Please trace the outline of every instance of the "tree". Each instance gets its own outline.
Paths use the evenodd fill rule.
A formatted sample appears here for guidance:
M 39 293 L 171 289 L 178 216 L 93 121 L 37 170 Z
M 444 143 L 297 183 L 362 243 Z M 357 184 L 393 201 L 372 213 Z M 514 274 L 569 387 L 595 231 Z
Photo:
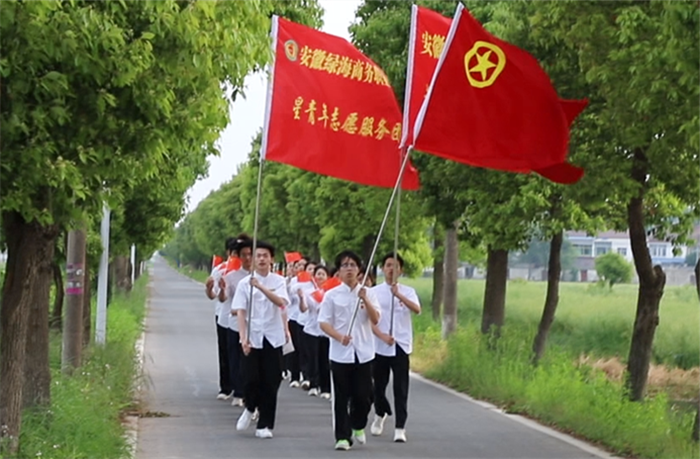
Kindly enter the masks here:
M 0 418 L 9 453 L 16 451 L 19 439 L 27 315 L 33 289 L 44 290 L 43 283 L 50 282 L 50 271 L 41 264 L 53 260 L 52 252 L 58 234 L 99 211 L 105 198 L 114 210 L 123 201 L 125 192 L 160 172 L 166 164 L 177 164 L 193 156 L 203 157 L 216 152 L 215 141 L 228 120 L 228 102 L 222 95 L 222 82 L 239 89 L 246 74 L 269 61 L 269 14 L 277 7 L 292 10 L 301 4 L 316 5 L 312 2 L 169 2 L 5 2 L 0 13 L 0 40 L 3 50 L 0 68 L 3 84 L 0 89 L 1 115 L 0 147 L 4 157 L 0 173 L 3 190 L 0 211 L 9 254 L 0 313 L 0 373 L 3 390 L 0 394 Z
M 611 290 L 615 284 L 622 283 L 627 283 L 631 281 L 633 268 L 631 264 L 626 261 L 624 257 L 616 253 L 609 252 L 595 258 L 595 267 L 599 276 L 604 282 L 608 284 Z
M 697 29 L 700 22 L 700 13 L 695 2 L 576 2 L 539 4 L 538 28 L 546 30 L 563 45 L 576 53 L 582 74 L 603 103 L 595 110 L 601 129 L 587 131 L 589 137 L 584 148 L 593 161 L 606 164 L 605 178 L 610 201 L 617 206 L 618 216 L 623 217 L 629 230 L 635 267 L 639 280 L 636 316 L 628 361 L 627 386 L 631 400 L 641 400 L 644 395 L 660 301 L 665 283 L 665 275 L 661 266 L 653 266 L 647 243 L 648 235 L 682 244 L 687 240 L 691 224 L 700 211 L 698 200 L 700 178 L 697 166 L 697 152 L 700 145 L 698 98 L 700 94 Z M 617 219 L 611 223 L 619 230 L 625 229 Z

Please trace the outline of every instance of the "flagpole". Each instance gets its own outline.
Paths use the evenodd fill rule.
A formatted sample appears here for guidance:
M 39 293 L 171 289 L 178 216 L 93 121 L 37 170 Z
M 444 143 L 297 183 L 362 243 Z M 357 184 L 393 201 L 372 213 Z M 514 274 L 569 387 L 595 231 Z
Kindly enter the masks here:
M 262 174 L 267 146 L 274 78 L 275 60 L 275 54 L 278 31 L 278 16 L 273 14 L 271 22 L 271 29 L 270 33 L 273 58 L 268 81 L 265 116 L 263 130 L 263 135 L 259 159 L 259 166 L 257 182 L 256 201 L 255 205 L 253 239 L 252 251 L 253 263 L 251 271 L 251 281 L 255 276 L 257 243 L 259 212 L 261 196 Z M 250 334 L 252 318 L 253 302 L 253 287 L 251 283 L 249 294 L 249 298 L 247 310 L 246 339 L 250 341 Z
M 394 257 L 394 278 L 392 279 L 392 283 L 396 283 L 396 270 L 398 266 L 398 247 L 399 239 L 400 217 L 401 191 L 402 172 L 399 176 L 398 187 L 396 202 L 395 232 L 394 235 L 394 249 L 393 253 Z M 392 300 L 390 318 L 390 324 L 389 335 L 393 337 L 394 335 L 394 319 L 395 309 L 396 295 L 392 293 Z M 410 148 L 406 151 L 406 156 L 408 156 Z
M 378 246 L 389 216 L 393 202 L 401 185 L 403 175 L 409 159 L 412 148 L 409 148 L 403 160 L 395 185 L 393 189 L 377 236 L 367 265 L 368 270 L 372 266 Z M 348 329 L 347 336 L 351 334 L 359 310 L 360 302 L 360 298 L 358 297 Z M 364 288 L 369 276 L 365 274 L 360 289 Z

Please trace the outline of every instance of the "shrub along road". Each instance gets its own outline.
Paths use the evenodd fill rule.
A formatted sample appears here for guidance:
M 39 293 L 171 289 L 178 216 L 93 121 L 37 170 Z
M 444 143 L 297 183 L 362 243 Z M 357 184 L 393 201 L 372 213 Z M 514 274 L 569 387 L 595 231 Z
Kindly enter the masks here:
M 264 440 L 254 438 L 254 425 L 246 432 L 235 431 L 235 423 L 242 409 L 216 399 L 218 379 L 213 303 L 205 297 L 202 285 L 181 275 L 159 258 L 154 262 L 150 304 L 148 312 L 144 355 L 145 389 L 142 398 L 142 411 L 148 415 L 140 419 L 136 458 L 141 459 L 170 458 L 260 458 L 281 457 L 320 458 L 335 454 L 330 403 L 289 387 L 285 380 L 280 389 L 274 439 Z M 369 436 L 367 445 L 354 445 L 352 457 L 511 458 L 572 458 L 609 457 L 606 453 L 566 436 L 556 433 L 514 416 L 506 416 L 494 409 L 414 376 L 411 381 L 407 430 L 408 442 L 404 444 L 393 443 L 393 418 L 388 418 L 383 437 Z

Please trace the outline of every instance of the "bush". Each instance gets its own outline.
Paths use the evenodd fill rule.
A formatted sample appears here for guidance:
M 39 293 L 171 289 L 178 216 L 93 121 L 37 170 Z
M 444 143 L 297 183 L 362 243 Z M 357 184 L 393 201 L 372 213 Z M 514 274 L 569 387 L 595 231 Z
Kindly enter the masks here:
M 609 284 L 611 290 L 614 284 L 623 283 L 628 283 L 632 280 L 633 269 L 632 265 L 626 261 L 624 257 L 616 253 L 609 252 L 600 256 L 595 259 L 595 267 L 599 277 L 605 282 Z

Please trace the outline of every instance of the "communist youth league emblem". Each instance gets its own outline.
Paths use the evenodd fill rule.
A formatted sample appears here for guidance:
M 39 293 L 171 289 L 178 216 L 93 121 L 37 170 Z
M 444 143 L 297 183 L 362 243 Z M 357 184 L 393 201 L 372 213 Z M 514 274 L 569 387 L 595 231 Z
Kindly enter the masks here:
M 290 39 L 285 42 L 284 47 L 286 57 L 291 61 L 296 61 L 299 53 L 299 49 L 298 45 L 295 41 Z
M 464 62 L 466 75 L 470 85 L 476 88 L 484 88 L 492 85 L 504 68 L 506 63 L 506 57 L 503 51 L 497 45 L 483 41 L 476 41 L 471 49 L 464 55 Z

